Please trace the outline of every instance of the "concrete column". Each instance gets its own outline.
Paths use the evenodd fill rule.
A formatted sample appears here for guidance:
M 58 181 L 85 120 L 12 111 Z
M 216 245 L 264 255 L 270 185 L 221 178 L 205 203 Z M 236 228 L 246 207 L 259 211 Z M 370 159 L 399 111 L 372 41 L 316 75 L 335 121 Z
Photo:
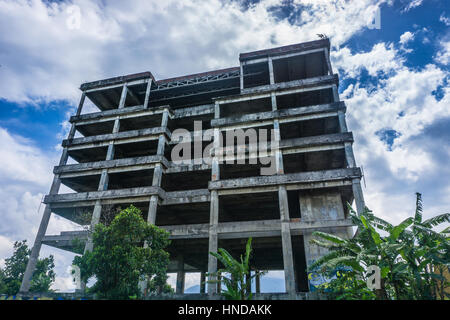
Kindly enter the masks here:
M 184 264 L 184 259 L 183 255 L 180 255 L 178 258 L 178 268 L 177 272 L 176 289 L 176 293 L 179 294 L 183 294 L 184 292 L 185 277 Z
M 282 246 L 283 256 L 283 261 L 285 277 L 285 284 L 286 292 L 290 294 L 295 294 L 295 278 L 293 257 L 292 248 L 291 234 L 290 230 L 289 213 L 287 191 L 285 186 L 279 186 L 279 203 L 280 207 L 281 229 Z
M 352 179 L 352 188 L 355 200 L 356 207 L 358 215 L 359 214 L 360 214 L 364 211 L 365 207 L 365 204 L 361 186 L 359 177 L 354 179 Z
M 220 104 L 217 102 L 215 102 L 214 114 L 214 118 L 216 119 L 220 118 Z
M 241 61 L 240 66 L 240 87 L 241 93 L 244 88 L 244 76 L 243 65 Z
M 268 57 L 268 64 L 269 74 L 270 84 L 274 84 L 275 83 L 274 78 L 273 66 L 273 62 L 271 57 Z
M 330 57 L 329 53 L 328 48 L 324 48 L 324 51 L 325 59 L 328 69 L 328 74 L 331 75 L 333 74 L 330 58 Z
M 211 193 L 210 216 L 209 237 L 209 243 L 208 252 L 217 252 L 218 248 L 218 238 L 217 229 L 219 209 L 219 200 L 217 190 L 212 190 Z M 217 259 L 210 254 L 208 254 L 208 280 L 215 280 L 217 276 L 213 275 L 217 272 Z M 213 283 L 208 283 L 208 295 L 213 295 L 217 293 L 217 285 Z
M 334 100 L 334 102 L 339 102 L 340 100 L 337 86 L 335 85 L 337 84 L 333 84 L 332 87 L 333 94 Z
M 285 284 L 286 292 L 290 294 L 295 294 L 295 278 L 292 248 L 291 234 L 290 229 L 290 224 L 287 189 L 285 185 L 280 185 L 278 188 L 281 229 L 282 246 L 283 254 L 283 259 L 285 278 Z M 276 168 L 277 174 L 284 174 L 283 161 L 281 150 L 276 150 Z M 278 120 L 274 120 L 275 138 L 276 141 L 280 141 L 281 137 L 279 131 L 279 124 Z
M 149 99 L 150 95 L 152 80 L 153 79 L 149 78 L 146 89 L 144 104 L 144 108 L 148 108 Z
M 272 111 L 276 111 L 277 110 L 277 106 L 276 95 L 273 91 L 271 94 L 271 101 L 272 107 Z
M 341 110 L 339 111 L 338 112 L 338 118 L 340 130 L 341 134 L 342 133 L 348 132 L 348 130 L 345 117 L 345 113 Z
M 200 293 L 203 294 L 205 293 L 206 285 L 205 280 L 206 282 L 206 276 L 204 271 L 203 270 L 200 274 Z
M 29 292 L 30 282 L 36 266 L 42 244 L 42 240 L 45 235 L 51 215 L 51 209 L 50 205 L 46 205 L 44 211 L 37 234 L 35 240 L 28 262 L 26 268 L 22 282 L 19 291 L 21 293 L 25 293 Z M 50 190 L 49 195 L 58 194 L 61 182 L 59 175 L 54 175 L 53 181 Z M 68 152 L 67 148 L 64 148 L 59 162 L 59 166 L 66 165 L 68 158 Z M 85 98 L 85 92 L 83 92 L 81 96 L 79 104 L 77 110 L 76 115 L 80 115 L 84 104 Z M 73 139 L 76 129 L 75 124 L 72 124 L 71 128 L 69 132 L 68 139 Z
M 118 108 L 120 109 L 124 107 L 125 105 L 127 93 L 127 85 L 125 82 L 122 88 L 122 91 L 119 104 Z

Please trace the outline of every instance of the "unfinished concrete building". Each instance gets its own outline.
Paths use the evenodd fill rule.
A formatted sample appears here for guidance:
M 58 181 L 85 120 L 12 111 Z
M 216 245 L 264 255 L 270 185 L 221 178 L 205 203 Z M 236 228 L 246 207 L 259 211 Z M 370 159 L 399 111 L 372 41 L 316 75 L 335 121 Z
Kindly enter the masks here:
M 286 297 L 302 299 L 307 298 L 312 286 L 307 277 L 306 267 L 324 252 L 309 244 L 312 231 L 319 230 L 349 236 L 352 230 L 346 203 L 355 203 L 358 212 L 365 207 L 360 183 L 361 171 L 356 165 L 352 149 L 353 135 L 348 131 L 345 118 L 346 107 L 338 95 L 338 75 L 333 73 L 329 56 L 330 44 L 328 38 L 309 42 L 240 54 L 240 66 L 163 80 L 155 80 L 150 72 L 118 77 L 81 84 L 81 100 L 76 114 L 70 118 L 71 129 L 67 139 L 62 142 L 63 150 L 60 162 L 54 169 L 54 179 L 49 193 L 45 198 L 45 209 L 21 289 L 25 293 L 42 244 L 81 253 L 79 246 L 74 246 L 74 239 L 83 239 L 87 251 L 93 247 L 86 231 L 63 232 L 59 235 L 45 235 L 51 213 L 83 225 L 80 213 L 88 213 L 91 227 L 102 221 L 104 211 L 132 204 L 141 209 L 145 220 L 169 231 L 171 236 L 169 272 L 177 272 L 176 293 L 183 294 L 185 273 L 201 272 L 201 293 L 214 297 L 220 289 L 216 284 L 204 284 L 205 273 L 217 271 L 218 261 L 207 253 L 221 247 L 238 256 L 243 252 L 248 238 L 252 236 L 254 253 L 250 264 L 258 270 L 284 270 Z M 280 146 L 270 155 L 275 159 L 276 171 L 273 175 L 260 175 L 263 164 L 239 164 L 221 161 L 217 155 L 218 134 L 237 129 L 258 128 L 277 129 L 274 139 Z M 173 149 L 179 141 L 172 139 L 172 132 L 178 128 L 188 129 L 192 136 L 200 135 L 202 146 L 212 143 L 211 163 L 176 164 L 171 158 Z M 98 112 L 82 113 L 84 99 L 89 99 L 98 108 Z M 209 138 L 194 129 L 194 121 L 202 121 L 202 130 L 214 132 Z M 74 193 L 59 193 L 60 183 L 72 189 Z M 247 160 L 252 156 L 246 153 Z

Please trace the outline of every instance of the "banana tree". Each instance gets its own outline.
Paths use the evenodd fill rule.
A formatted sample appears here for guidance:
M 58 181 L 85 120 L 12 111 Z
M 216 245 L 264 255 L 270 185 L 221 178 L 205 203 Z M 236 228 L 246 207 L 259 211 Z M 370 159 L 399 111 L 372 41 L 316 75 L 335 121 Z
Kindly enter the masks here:
M 309 269 L 313 270 L 318 268 L 323 272 L 330 272 L 340 266 L 346 266 L 351 267 L 351 275 L 359 279 L 364 279 L 365 271 L 369 265 L 377 265 L 381 270 L 381 288 L 375 292 L 378 299 L 436 299 L 436 287 L 440 288 L 440 292 L 446 292 L 443 288 L 447 283 L 443 275 L 433 271 L 433 269 L 442 270 L 449 267 L 449 247 L 448 228 L 440 233 L 431 229 L 450 220 L 450 213 L 442 214 L 422 222 L 422 204 L 421 195 L 417 194 L 415 215 L 406 219 L 399 224 L 395 226 L 384 220 L 375 216 L 371 211 L 367 209 L 359 215 L 349 206 L 350 216 L 354 224 L 358 227 L 358 231 L 352 239 L 344 239 L 322 232 L 314 232 L 313 235 L 317 236 L 323 240 L 312 239 L 312 243 L 328 249 L 329 253 L 316 261 Z
M 251 274 L 250 259 L 252 250 L 251 246 L 252 238 L 249 238 L 246 245 L 244 256 L 240 255 L 240 261 L 233 258 L 231 254 L 225 249 L 219 248 L 217 253 L 215 252 L 211 252 L 209 253 L 219 260 L 224 267 L 218 270 L 217 273 L 209 274 L 221 278 L 217 280 L 208 280 L 209 283 L 219 283 L 224 282 L 226 289 L 222 291 L 222 295 L 224 295 L 226 299 L 233 300 L 251 300 L 253 297 L 251 290 L 251 281 L 257 274 L 261 275 L 266 272 L 257 271 Z

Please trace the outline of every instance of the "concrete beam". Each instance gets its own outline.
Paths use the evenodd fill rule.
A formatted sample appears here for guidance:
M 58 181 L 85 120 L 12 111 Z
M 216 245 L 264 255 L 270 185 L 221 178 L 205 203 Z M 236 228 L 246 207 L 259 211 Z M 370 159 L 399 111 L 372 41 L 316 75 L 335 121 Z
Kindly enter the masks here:
M 320 182 L 337 180 L 359 178 L 361 177 L 361 172 L 359 168 L 347 168 L 341 169 L 315 171 L 280 175 L 266 176 L 262 176 L 246 178 L 211 181 L 209 183 L 209 190 L 228 189 L 234 189 L 254 187 L 274 185 L 285 184 Z
M 158 163 L 162 163 L 165 167 L 169 167 L 171 165 L 164 156 L 156 155 L 154 156 L 149 156 L 129 158 L 110 160 L 100 161 L 96 162 L 82 163 L 60 166 L 55 166 L 53 172 L 56 174 L 62 174 L 62 177 L 67 177 L 63 174 L 73 174 L 77 173 L 81 175 L 86 174 L 92 174 L 92 171 L 106 169 L 116 169 L 108 172 L 114 172 L 129 171 L 135 167 L 140 166 Z
M 319 114 L 342 111 L 345 113 L 346 107 L 344 102 L 336 102 L 334 103 L 293 108 L 285 109 L 280 109 L 273 111 L 263 112 L 251 114 L 246 114 L 239 117 L 232 117 L 215 119 L 211 120 L 211 126 L 221 128 L 244 124 L 244 127 L 252 125 L 252 124 L 269 120 L 292 118 L 293 117 L 305 116 L 315 114 Z
M 165 192 L 165 198 L 160 205 L 168 205 L 183 204 L 203 202 L 210 202 L 210 191 L 207 189 L 198 189 L 196 190 L 190 190 L 170 192 Z
M 133 138 L 136 140 L 142 141 L 143 138 L 147 140 L 157 140 L 160 134 L 164 134 L 170 138 L 171 133 L 167 128 L 161 127 L 156 127 L 154 128 L 142 129 L 101 135 L 86 137 L 63 140 L 62 146 L 67 147 L 71 149 L 75 149 L 75 146 L 86 145 L 92 145 L 99 146 L 99 143 L 107 144 L 111 141 L 115 141 L 115 144 L 126 143 L 120 140 L 132 140 Z
M 285 90 L 295 88 L 309 88 L 318 86 L 326 84 L 339 84 L 339 79 L 337 74 L 332 75 L 327 75 L 316 77 L 303 79 L 277 83 L 255 87 L 249 88 L 245 88 L 242 90 L 242 94 L 250 94 Z
M 132 188 L 112 190 L 100 191 L 86 192 L 63 194 L 52 194 L 45 196 L 44 203 L 52 205 L 56 203 L 75 202 L 86 202 L 98 200 L 109 199 L 130 198 L 144 196 L 157 195 L 161 198 L 165 198 L 165 192 L 161 188 L 155 187 L 139 187 L 137 188 Z
M 110 121 L 115 120 L 117 116 L 122 119 L 127 118 L 145 116 L 157 114 L 160 114 L 167 110 L 173 115 L 173 111 L 168 105 L 156 107 L 149 109 L 144 108 L 144 106 L 141 105 L 119 109 L 115 109 L 98 112 L 91 113 L 75 116 L 71 116 L 69 121 L 78 125 L 82 125 L 100 122 L 106 121 Z

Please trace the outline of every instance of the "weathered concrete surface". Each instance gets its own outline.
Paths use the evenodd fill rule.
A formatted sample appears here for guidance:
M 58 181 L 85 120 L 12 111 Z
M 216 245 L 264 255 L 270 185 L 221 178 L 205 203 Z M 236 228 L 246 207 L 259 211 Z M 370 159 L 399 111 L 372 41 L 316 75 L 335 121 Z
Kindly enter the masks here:
M 224 189 L 230 189 L 243 188 L 274 185 L 300 183 L 327 181 L 357 178 L 361 177 L 361 172 L 359 168 L 347 168 L 343 169 L 329 170 L 310 172 L 305 172 L 281 175 L 265 176 L 246 178 L 225 180 L 213 181 L 209 182 L 209 190 Z
M 345 236 L 350 235 L 351 222 L 345 215 L 344 202 L 355 200 L 359 213 L 365 205 L 360 184 L 361 173 L 355 162 L 352 146 L 353 137 L 345 122 L 346 103 L 339 101 L 337 75 L 332 73 L 329 57 L 329 39 L 243 54 L 240 67 L 157 81 L 148 73 L 107 79 L 83 85 L 84 90 L 76 116 L 71 117 L 72 126 L 67 140 L 63 141 L 64 151 L 59 165 L 54 168 L 55 177 L 50 194 L 45 197 L 46 208 L 26 274 L 28 279 L 32 273 L 42 243 L 66 250 L 74 250 L 73 239 L 89 240 L 82 232 L 44 236 L 52 212 L 76 221 L 76 212 L 89 211 L 92 215 L 91 226 L 100 220 L 103 206 L 120 206 L 132 203 L 140 208 L 149 223 L 157 223 L 171 233 L 172 244 L 168 249 L 172 257 L 168 271 L 178 273 L 177 292 L 172 298 L 190 298 L 196 295 L 182 295 L 185 272 L 213 272 L 217 270 L 217 260 L 208 254 L 223 246 L 238 257 L 248 237 L 254 237 L 254 248 L 258 256 L 254 266 L 284 271 L 287 294 L 257 294 L 256 299 L 310 299 L 314 294 L 295 291 L 308 289 L 301 270 L 326 252 L 309 245 L 312 231 L 319 230 Z M 279 129 L 275 138 L 280 147 L 273 152 L 277 174 L 272 176 L 258 176 L 250 165 L 238 170 L 219 159 L 219 133 L 241 128 L 255 128 L 259 127 Z M 169 156 L 177 141 L 171 139 L 171 131 L 184 126 L 188 128 L 191 138 L 201 133 L 203 142 L 213 141 L 215 151 L 211 153 L 211 164 L 195 163 L 179 166 Z M 86 96 L 103 111 L 81 115 L 81 109 Z M 218 285 L 208 284 L 208 296 L 199 294 L 199 298 L 218 299 Z M 58 194 L 60 182 L 81 192 L 68 194 Z M 203 120 L 202 132 L 192 124 L 196 120 Z M 250 159 L 250 146 L 245 144 L 245 159 Z M 67 165 L 68 155 L 80 163 Z M 203 135 L 210 126 L 214 134 L 207 137 Z M 302 70 L 284 71 L 290 68 L 288 62 Z M 74 139 L 76 130 L 84 137 Z M 26 291 L 29 284 L 26 279 L 22 288 Z
M 304 116 L 314 114 L 318 114 L 331 112 L 335 111 L 336 112 L 340 110 L 345 111 L 346 107 L 344 102 L 333 102 L 335 103 L 327 104 L 317 105 L 305 107 L 301 107 L 286 109 L 281 109 L 269 112 L 264 112 L 242 115 L 231 117 L 215 119 L 211 120 L 211 127 L 225 127 L 234 125 L 244 123 L 248 125 L 254 122 L 260 122 L 266 120 L 281 119 L 293 117 L 298 116 Z

